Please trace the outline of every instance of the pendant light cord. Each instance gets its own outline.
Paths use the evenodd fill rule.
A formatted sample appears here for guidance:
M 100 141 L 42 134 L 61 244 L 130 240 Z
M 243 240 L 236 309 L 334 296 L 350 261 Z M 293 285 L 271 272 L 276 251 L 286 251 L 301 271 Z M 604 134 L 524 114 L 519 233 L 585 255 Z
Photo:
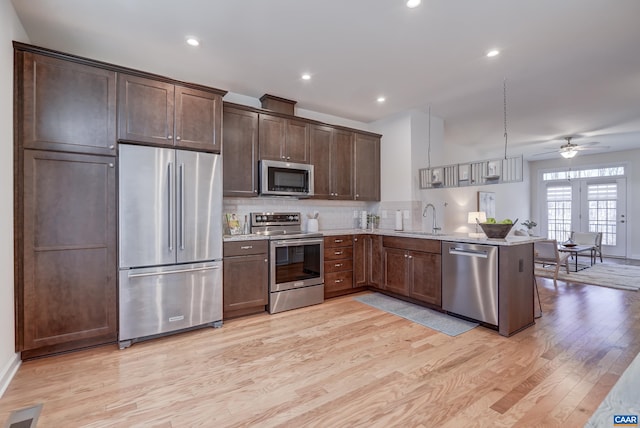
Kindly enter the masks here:
M 505 143 L 504 154 L 504 158 L 507 159 L 507 146 L 508 142 L 507 125 L 507 97 L 506 90 L 507 92 L 506 85 L 506 76 L 503 81 L 503 94 L 504 116 L 504 135 Z
M 429 105 L 428 112 L 428 151 L 427 155 L 428 159 L 428 168 L 432 167 L 431 166 L 431 157 L 430 159 L 431 153 L 431 105 Z

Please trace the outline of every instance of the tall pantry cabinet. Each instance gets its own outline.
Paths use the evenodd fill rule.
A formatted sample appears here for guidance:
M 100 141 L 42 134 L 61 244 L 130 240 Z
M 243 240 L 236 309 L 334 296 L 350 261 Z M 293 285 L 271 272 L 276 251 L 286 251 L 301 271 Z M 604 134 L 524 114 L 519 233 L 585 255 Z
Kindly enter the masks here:
M 15 138 L 14 159 L 16 347 L 24 359 L 112 342 L 117 339 L 116 295 L 116 272 L 116 72 L 93 66 L 79 59 L 60 58 L 15 42 L 14 132 Z

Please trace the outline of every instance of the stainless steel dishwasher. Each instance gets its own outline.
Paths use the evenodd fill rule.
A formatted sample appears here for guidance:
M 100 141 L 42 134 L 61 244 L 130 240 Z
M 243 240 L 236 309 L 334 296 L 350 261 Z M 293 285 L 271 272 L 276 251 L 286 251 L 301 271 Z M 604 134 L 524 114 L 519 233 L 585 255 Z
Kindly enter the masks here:
M 443 242 L 442 247 L 442 307 L 446 311 L 489 324 L 498 326 L 498 247 L 496 246 L 448 242 Z

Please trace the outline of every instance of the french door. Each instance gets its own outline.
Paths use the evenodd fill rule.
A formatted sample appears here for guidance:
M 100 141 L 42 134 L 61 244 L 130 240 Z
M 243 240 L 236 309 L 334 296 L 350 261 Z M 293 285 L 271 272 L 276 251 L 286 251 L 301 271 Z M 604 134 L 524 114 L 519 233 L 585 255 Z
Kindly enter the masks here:
M 582 178 L 568 181 L 546 183 L 546 222 L 547 236 L 560 242 L 566 241 L 569 237 L 571 231 L 582 232 L 602 232 L 602 253 L 609 256 L 626 257 L 626 178 Z

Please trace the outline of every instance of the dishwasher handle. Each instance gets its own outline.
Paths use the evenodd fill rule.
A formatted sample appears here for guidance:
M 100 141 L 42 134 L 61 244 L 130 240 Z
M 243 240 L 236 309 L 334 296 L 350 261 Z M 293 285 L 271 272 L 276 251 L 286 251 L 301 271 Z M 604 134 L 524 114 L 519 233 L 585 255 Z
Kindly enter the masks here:
M 449 254 L 456 255 L 471 257 L 488 258 L 488 253 L 487 251 L 479 250 L 473 250 L 453 247 L 449 249 Z

